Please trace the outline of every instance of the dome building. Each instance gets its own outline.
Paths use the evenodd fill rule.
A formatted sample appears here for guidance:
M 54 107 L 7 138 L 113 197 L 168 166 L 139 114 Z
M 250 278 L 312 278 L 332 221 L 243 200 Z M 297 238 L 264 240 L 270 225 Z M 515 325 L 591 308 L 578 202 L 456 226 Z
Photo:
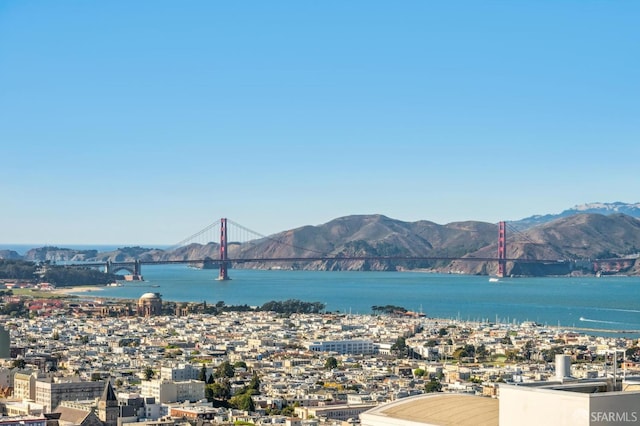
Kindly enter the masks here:
M 139 316 L 146 316 L 144 317 L 159 315 L 162 313 L 162 301 L 160 293 L 150 293 L 152 292 L 144 294 L 139 298 L 137 308 L 137 312 Z

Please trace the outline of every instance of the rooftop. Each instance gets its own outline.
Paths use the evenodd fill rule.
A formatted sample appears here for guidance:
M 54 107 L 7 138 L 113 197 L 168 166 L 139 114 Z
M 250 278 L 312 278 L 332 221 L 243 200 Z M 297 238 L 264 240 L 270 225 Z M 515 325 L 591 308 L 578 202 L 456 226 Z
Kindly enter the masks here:
M 497 426 L 499 418 L 499 404 L 497 399 L 470 395 L 435 393 L 437 394 L 422 395 L 404 399 L 378 407 L 366 413 L 367 415 L 411 422 L 416 425 L 426 424 L 448 426 Z

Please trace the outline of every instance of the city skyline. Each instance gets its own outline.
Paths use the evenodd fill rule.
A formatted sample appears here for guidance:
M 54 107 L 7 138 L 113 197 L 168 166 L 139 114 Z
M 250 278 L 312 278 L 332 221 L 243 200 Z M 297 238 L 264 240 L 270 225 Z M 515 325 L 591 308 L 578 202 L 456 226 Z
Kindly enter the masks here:
M 443 4 L 408 1 L 399 5 L 380 2 L 266 3 L 224 4 L 212 2 L 57 3 L 8 1 L 0 5 L 0 139 L 2 143 L 0 244 L 173 244 L 224 216 L 266 235 L 355 214 L 380 214 L 404 221 L 429 220 L 440 224 L 468 220 L 498 222 L 564 210 L 587 202 L 636 202 L 640 93 L 640 59 L 633 53 L 640 36 L 635 20 L 640 6 L 634 3 L 567 2 L 454 2 Z

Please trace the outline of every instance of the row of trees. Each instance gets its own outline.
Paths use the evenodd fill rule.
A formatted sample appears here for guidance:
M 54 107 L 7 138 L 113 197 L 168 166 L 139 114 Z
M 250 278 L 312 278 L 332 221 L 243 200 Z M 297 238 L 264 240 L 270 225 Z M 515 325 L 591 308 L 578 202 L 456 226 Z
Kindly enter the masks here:
M 35 278 L 35 274 L 37 267 L 35 263 L 21 260 L 0 259 L 0 279 L 11 279 L 32 280 Z
M 86 268 L 55 266 L 47 266 L 42 278 L 43 282 L 49 282 L 57 286 L 94 285 L 105 285 L 123 278 L 122 276 L 102 272 L 94 269 Z
M 319 313 L 323 312 L 325 308 L 325 304 L 318 302 L 305 302 L 295 299 L 290 299 L 283 301 L 270 301 L 265 303 L 259 307 L 252 307 L 248 305 L 226 305 L 224 301 L 220 301 L 212 305 L 204 302 L 198 307 L 199 311 L 203 313 L 217 315 L 226 312 L 270 311 L 283 315 L 290 315 L 294 313 Z
M 399 306 L 389 305 L 379 306 L 374 304 L 371 308 L 373 313 L 376 314 L 402 314 L 407 312 L 407 309 L 403 307 Z
M 16 302 L 10 302 L 0 306 L 0 315 L 7 315 L 13 317 L 24 317 L 28 316 L 29 312 L 27 308 L 24 303 Z
M 315 313 L 320 313 L 324 310 L 326 305 L 320 302 L 305 302 L 295 299 L 290 299 L 283 301 L 271 301 L 264 303 L 260 309 L 262 311 L 269 311 L 281 314 L 304 313 L 304 314 Z
M 41 276 L 38 275 L 38 265 L 33 262 L 21 260 L 0 259 L 0 279 L 15 279 L 32 281 L 39 280 L 45 282 L 49 282 L 57 286 L 64 286 L 85 285 L 89 284 L 97 285 L 108 284 L 124 277 L 118 275 L 105 273 L 94 269 L 65 266 L 52 265 L 47 262 L 43 272 Z

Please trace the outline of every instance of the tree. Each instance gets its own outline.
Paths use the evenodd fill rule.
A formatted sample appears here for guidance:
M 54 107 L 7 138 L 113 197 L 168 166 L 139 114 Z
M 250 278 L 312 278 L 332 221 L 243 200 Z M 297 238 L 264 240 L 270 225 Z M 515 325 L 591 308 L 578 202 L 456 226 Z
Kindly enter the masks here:
M 423 377 L 426 373 L 426 371 L 424 369 L 418 368 L 413 371 L 415 377 Z
M 281 414 L 284 416 L 291 417 L 294 415 L 295 411 L 295 407 L 288 405 L 282 408 Z
M 324 366 L 325 369 L 330 370 L 337 368 L 338 364 L 337 360 L 335 357 L 331 356 L 326 359 Z
M 302 313 L 320 313 L 326 306 L 320 302 L 304 302 L 294 299 L 290 299 L 285 301 L 270 301 L 264 304 L 259 309 L 263 311 L 270 311 L 283 314 Z
M 206 398 L 208 402 L 212 402 L 214 399 L 214 393 L 212 387 L 213 386 L 205 386 L 205 398 Z
M 391 351 L 395 352 L 400 356 L 407 356 L 408 354 L 408 348 L 406 344 L 406 340 L 405 337 L 399 336 L 396 341 L 391 347 Z
M 245 361 L 238 361 L 233 364 L 234 368 L 242 368 L 247 369 L 247 365 Z
M 476 348 L 476 355 L 478 359 L 484 359 L 489 353 L 487 350 L 485 345 L 483 343 Z
M 634 361 L 638 361 L 640 358 L 640 349 L 638 346 L 634 346 L 627 349 L 626 348 L 625 354 L 626 352 L 626 357 Z
M 207 381 L 207 372 L 206 365 L 203 363 L 199 373 L 198 380 L 205 382 Z
M 225 379 L 219 382 L 216 382 L 210 385 L 207 385 L 207 388 L 211 389 L 211 394 L 213 398 L 221 400 L 227 400 L 231 395 L 231 386 L 229 381 Z
M 433 378 L 430 381 L 425 384 L 425 392 L 427 393 L 440 392 L 442 391 L 442 387 L 441 383 L 437 380 Z
M 228 362 L 230 361 L 225 361 L 222 363 L 216 368 L 215 373 L 215 377 L 218 378 L 222 378 L 226 377 L 230 378 L 234 376 L 235 374 L 235 370 L 233 366 Z
M 240 410 L 245 411 L 251 412 L 255 411 L 255 405 L 252 398 L 250 393 L 243 393 L 233 397 L 230 401 L 231 405 L 235 407 Z
M 144 371 L 143 372 L 145 380 L 150 380 L 154 377 L 155 373 L 153 369 L 150 367 L 146 367 Z
M 16 359 L 12 364 L 13 368 L 24 369 L 26 365 L 26 361 L 23 359 Z
M 459 360 L 464 357 L 466 357 L 469 355 L 468 354 L 465 349 L 466 348 L 461 347 L 459 348 L 458 348 L 453 352 L 452 357 L 457 360 Z
M 251 390 L 253 390 L 259 393 L 260 387 L 260 380 L 256 372 L 254 372 L 248 387 Z

